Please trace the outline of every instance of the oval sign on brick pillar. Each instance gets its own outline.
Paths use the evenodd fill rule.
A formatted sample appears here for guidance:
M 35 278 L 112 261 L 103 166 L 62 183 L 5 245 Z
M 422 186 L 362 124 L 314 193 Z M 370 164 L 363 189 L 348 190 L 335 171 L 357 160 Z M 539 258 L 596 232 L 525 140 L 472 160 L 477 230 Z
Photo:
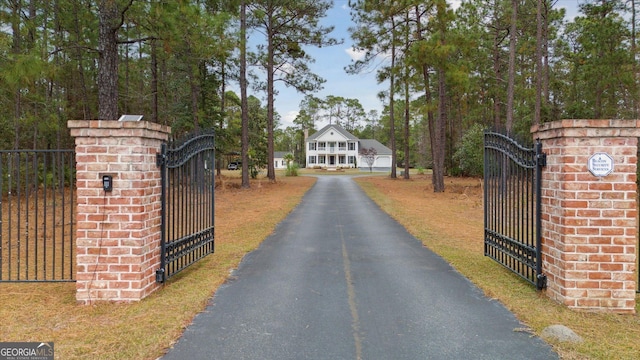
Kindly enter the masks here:
M 614 163 L 613 159 L 608 153 L 599 152 L 592 155 L 589 159 L 588 164 L 588 168 L 591 173 L 592 174 L 597 177 L 603 177 L 608 175 L 612 172 L 614 167 Z
M 636 272 L 637 236 L 637 190 L 636 179 L 638 140 L 640 136 L 640 120 L 566 119 L 532 126 L 533 139 L 539 139 L 547 155 L 547 167 L 543 170 L 541 194 L 542 213 L 541 217 L 542 251 L 543 270 L 548 280 L 546 294 L 551 298 L 573 309 L 596 312 L 636 313 L 636 287 L 638 279 Z

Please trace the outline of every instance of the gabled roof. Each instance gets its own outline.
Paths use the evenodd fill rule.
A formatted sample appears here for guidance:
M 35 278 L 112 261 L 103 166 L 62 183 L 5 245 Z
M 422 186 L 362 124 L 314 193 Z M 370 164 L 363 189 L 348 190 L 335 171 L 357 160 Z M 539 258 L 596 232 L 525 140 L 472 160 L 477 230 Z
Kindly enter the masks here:
M 362 139 L 360 140 L 359 141 L 359 149 L 373 148 L 377 151 L 377 155 L 390 155 L 392 154 L 392 150 L 374 139 Z
M 359 139 L 350 133 L 341 126 L 336 124 L 331 124 L 326 126 L 307 138 L 307 141 L 311 141 L 315 140 L 322 135 L 326 133 L 330 130 L 332 129 L 337 132 L 339 133 L 349 140 L 353 140 L 356 141 Z
M 392 153 L 391 149 L 382 144 L 378 141 L 374 139 L 359 139 L 350 133 L 341 126 L 336 124 L 331 124 L 324 127 L 312 135 L 307 138 L 306 142 L 317 140 L 321 136 L 331 130 L 338 132 L 349 140 L 358 141 L 360 149 L 367 148 L 374 148 L 378 155 L 391 155 Z
M 280 151 L 274 151 L 274 158 L 285 158 L 283 157 L 287 154 L 289 154 L 292 152 Z

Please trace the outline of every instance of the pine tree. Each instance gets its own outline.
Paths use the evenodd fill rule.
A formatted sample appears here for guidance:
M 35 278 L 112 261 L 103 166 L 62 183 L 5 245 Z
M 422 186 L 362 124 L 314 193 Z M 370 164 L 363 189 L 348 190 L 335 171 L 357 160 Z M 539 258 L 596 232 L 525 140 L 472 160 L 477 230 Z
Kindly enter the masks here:
M 266 72 L 267 114 L 267 131 L 268 135 L 267 156 L 267 176 L 270 181 L 275 182 L 274 154 L 275 104 L 275 81 L 282 81 L 286 86 L 290 86 L 303 93 L 312 92 L 319 89 L 324 81 L 321 77 L 309 71 L 308 64 L 314 60 L 305 51 L 303 46 L 315 46 L 319 47 L 335 45 L 337 41 L 328 35 L 334 28 L 320 25 L 319 21 L 331 6 L 331 2 L 322 0 L 257 0 L 249 3 L 249 10 L 248 21 L 249 27 L 258 30 L 265 38 L 265 43 L 258 46 L 258 57 L 257 61 Z

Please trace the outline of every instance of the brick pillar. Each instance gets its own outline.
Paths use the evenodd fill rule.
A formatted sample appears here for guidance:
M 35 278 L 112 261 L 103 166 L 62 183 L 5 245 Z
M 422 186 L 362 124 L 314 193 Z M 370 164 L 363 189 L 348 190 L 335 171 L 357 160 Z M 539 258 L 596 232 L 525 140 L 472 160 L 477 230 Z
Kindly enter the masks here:
M 540 140 L 547 155 L 547 166 L 543 169 L 542 186 L 542 203 L 543 270 L 548 278 L 547 296 L 573 309 L 622 313 L 635 313 L 637 223 L 636 184 L 637 145 L 640 134 L 640 121 L 630 120 L 563 120 L 532 127 L 533 138 Z M 589 158 L 596 153 L 607 153 L 613 160 L 613 171 L 606 176 L 596 177 L 590 171 L 588 165 Z
M 88 121 L 68 121 L 76 145 L 77 209 L 77 234 L 76 245 L 77 251 L 76 300 L 83 305 L 97 301 L 128 302 L 141 300 L 159 287 L 155 280 L 155 272 L 159 265 L 160 223 L 160 172 L 156 164 L 156 155 L 162 142 L 166 140 L 170 131 L 168 127 L 148 122 Z M 104 192 L 102 182 L 102 175 L 113 175 L 113 188 L 111 192 Z

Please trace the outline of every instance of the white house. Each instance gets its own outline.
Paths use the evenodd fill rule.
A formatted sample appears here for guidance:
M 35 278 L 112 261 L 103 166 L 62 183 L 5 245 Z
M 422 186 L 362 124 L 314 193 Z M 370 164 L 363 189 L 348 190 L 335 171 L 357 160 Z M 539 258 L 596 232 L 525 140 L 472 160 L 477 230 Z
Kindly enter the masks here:
M 274 168 L 277 169 L 286 169 L 287 165 L 286 160 L 284 160 L 284 158 L 286 154 L 290 154 L 290 152 L 276 151 L 274 153 Z
M 307 138 L 305 142 L 306 156 L 306 168 L 358 168 L 361 170 L 369 171 L 369 165 L 360 153 L 360 149 L 374 148 L 376 152 L 375 160 L 372 167 L 373 171 L 390 171 L 391 167 L 391 150 L 376 140 L 370 139 L 359 139 L 339 125 L 334 124 L 330 124 L 320 130 Z

